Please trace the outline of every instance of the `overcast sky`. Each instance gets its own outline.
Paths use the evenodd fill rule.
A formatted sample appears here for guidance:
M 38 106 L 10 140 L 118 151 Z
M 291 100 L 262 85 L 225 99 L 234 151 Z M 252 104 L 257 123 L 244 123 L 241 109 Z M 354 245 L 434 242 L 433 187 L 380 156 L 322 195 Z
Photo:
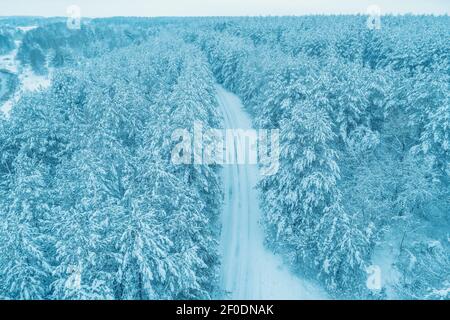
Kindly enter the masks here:
M 299 15 L 319 13 L 366 13 L 367 8 L 371 5 L 378 5 L 383 13 L 421 13 L 450 14 L 450 0 L 323 0 L 0 0 L 0 16 L 17 15 L 54 16 L 66 16 L 66 8 L 71 5 L 77 5 L 81 8 L 82 16 L 94 17 L 115 16 L 210 16 L 275 15 Z

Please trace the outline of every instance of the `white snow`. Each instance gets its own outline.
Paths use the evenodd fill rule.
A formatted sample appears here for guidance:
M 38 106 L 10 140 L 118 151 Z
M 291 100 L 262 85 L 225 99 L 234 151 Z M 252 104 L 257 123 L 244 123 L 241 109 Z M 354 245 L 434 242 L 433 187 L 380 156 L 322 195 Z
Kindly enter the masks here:
M 30 68 L 22 68 L 17 58 L 18 49 L 22 43 L 19 39 L 15 41 L 16 48 L 6 55 L 0 56 L 0 69 L 5 69 L 18 75 L 19 81 L 18 87 L 14 95 L 0 106 L 0 112 L 2 112 L 8 116 L 13 106 L 25 92 L 32 92 L 44 89 L 50 86 L 51 82 L 51 69 L 47 76 L 39 76 L 33 73 Z M 21 26 L 16 28 L 26 32 L 27 32 L 38 27 L 39 26 Z
M 401 253 L 401 245 L 403 234 L 398 232 L 398 230 L 390 230 L 385 236 L 383 242 L 380 243 L 374 248 L 374 252 L 372 258 L 372 263 L 380 268 L 381 274 L 381 285 L 386 291 L 387 299 L 397 299 L 399 298 L 396 293 L 396 286 L 400 280 L 401 275 L 395 266 L 395 262 L 397 258 Z
M 26 92 L 32 92 L 42 90 L 50 86 L 51 82 L 51 74 L 50 70 L 48 76 L 39 76 L 35 74 L 28 68 L 21 73 L 19 73 L 19 84 L 17 89 L 13 97 L 5 102 L 0 108 L 1 113 L 2 111 L 7 117 L 10 113 L 12 107 L 15 103 L 19 101 L 20 97 Z
M 35 74 L 28 68 L 25 70 L 19 76 L 21 89 L 25 91 L 38 91 L 46 88 L 50 86 L 51 80 L 51 79 L 50 75 L 51 73 L 49 69 L 49 75 L 45 76 L 40 76 Z
M 19 64 L 16 58 L 18 50 L 19 46 L 20 48 L 21 41 L 16 39 L 15 44 L 16 48 L 12 50 L 12 51 L 5 55 L 1 55 L 0 58 L 0 69 L 4 69 L 10 71 L 8 72 L 17 73 L 18 71 L 18 66 Z
M 17 72 L 17 67 L 15 59 L 15 54 L 16 56 L 17 49 L 14 50 L 9 53 L 10 54 L 0 56 L 0 69 L 4 69 L 9 71 L 13 73 Z
M 15 41 L 16 45 L 16 48 L 6 55 L 4 55 L 0 56 L 0 69 L 4 69 L 7 70 L 12 73 L 17 73 L 18 71 L 18 62 L 16 58 L 17 52 L 21 42 L 19 41 Z M 16 100 L 14 95 L 12 98 L 3 103 L 3 105 L 0 105 L 0 112 L 2 112 L 7 115 L 9 114 L 13 104 Z
M 7 115 L 9 115 L 10 112 L 13 104 L 15 102 L 11 100 L 13 99 L 11 99 L 7 101 L 0 107 L 0 111 Z
M 34 29 L 38 28 L 39 27 L 35 25 L 33 26 L 19 26 L 16 28 L 22 31 L 27 32 Z
M 16 49 L 15 49 L 6 55 L 0 56 L 0 69 L 5 69 L 13 73 L 18 74 L 19 82 L 18 87 L 13 97 L 5 102 L 0 107 L 0 112 L 7 114 L 8 116 L 10 112 L 12 107 L 20 98 L 24 92 L 31 91 L 31 92 L 41 90 L 46 88 L 50 85 L 51 81 L 51 72 L 49 69 L 49 74 L 46 76 L 39 76 L 33 73 L 30 68 L 21 68 L 19 62 L 16 57 L 18 49 L 21 43 L 20 41 L 15 41 L 16 45 Z M 27 30 L 34 29 L 32 28 Z
M 225 299 L 242 299 L 246 300 L 255 299 L 327 299 L 326 293 L 320 288 L 311 282 L 300 278 L 291 273 L 283 263 L 281 258 L 275 255 L 263 246 L 264 236 L 262 227 L 260 223 L 261 212 L 259 207 L 256 186 L 259 176 L 257 165 L 224 165 L 223 174 L 225 188 L 224 211 L 222 217 L 222 236 L 221 240 L 222 270 L 221 280 L 223 289 L 227 292 Z M 224 117 L 225 128 L 246 129 L 252 128 L 249 116 L 243 111 L 243 107 L 238 97 L 217 85 L 217 94 L 220 107 Z

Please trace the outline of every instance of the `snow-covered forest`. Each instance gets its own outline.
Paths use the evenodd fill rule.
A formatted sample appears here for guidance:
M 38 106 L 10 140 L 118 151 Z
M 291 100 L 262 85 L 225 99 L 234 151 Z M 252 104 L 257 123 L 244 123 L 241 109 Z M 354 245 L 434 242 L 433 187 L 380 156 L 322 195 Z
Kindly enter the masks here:
M 84 20 L 80 29 L 69 29 L 62 18 L 0 18 L 0 130 L 0 299 L 218 299 L 234 297 L 222 278 L 235 276 L 236 261 L 223 254 L 231 250 L 226 242 L 236 225 L 228 215 L 256 214 L 237 223 L 249 233 L 261 227 L 260 245 L 248 240 L 248 246 L 236 246 L 242 259 L 263 247 L 301 284 L 290 287 L 296 297 L 362 299 L 450 299 L 450 18 L 446 16 L 383 16 L 381 29 L 368 29 L 365 15 L 233 18 L 112 18 Z M 209 129 L 250 122 L 256 128 L 280 129 L 280 166 L 277 174 L 262 176 L 253 189 L 254 170 L 237 171 L 233 174 L 246 174 L 246 187 L 230 180 L 233 169 L 223 176 L 224 165 L 172 164 L 173 132 L 181 127 L 191 131 L 196 120 Z M 230 205 L 230 194 L 248 194 L 251 208 Z M 374 265 L 379 272 L 382 287 L 372 288 L 366 282 Z M 224 90 L 237 95 L 250 119 L 243 121 L 237 104 Z M 245 298 L 256 297 L 248 288 L 242 289 Z M 273 263 L 268 257 L 259 264 Z

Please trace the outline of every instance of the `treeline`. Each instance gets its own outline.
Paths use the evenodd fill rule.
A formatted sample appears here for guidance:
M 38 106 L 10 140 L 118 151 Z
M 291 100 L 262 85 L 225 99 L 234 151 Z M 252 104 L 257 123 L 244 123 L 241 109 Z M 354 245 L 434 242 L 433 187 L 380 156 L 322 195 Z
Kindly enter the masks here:
M 154 25 L 150 29 L 146 24 L 130 23 L 134 20 L 131 18 L 128 24 L 120 20 L 99 19 L 97 20 L 81 20 L 80 29 L 72 29 L 68 28 L 66 22 L 50 23 L 29 31 L 24 36 L 17 56 L 23 65 L 29 65 L 36 74 L 46 74 L 49 68 L 72 67 L 76 66 L 79 62 L 85 58 L 94 58 L 116 49 L 138 44 L 159 32 L 159 25 Z
M 205 126 L 217 126 L 214 80 L 204 56 L 198 49 L 173 35 L 163 38 L 152 38 L 142 45 L 133 45 L 81 63 L 77 68 L 63 68 L 55 72 L 51 87 L 46 91 L 25 96 L 14 106 L 9 119 L 0 118 L 0 284 L 0 298 L 7 299 L 207 299 L 218 294 L 218 266 L 217 239 L 219 230 L 217 222 L 221 198 L 221 184 L 216 167 L 190 166 L 173 166 L 169 160 L 173 145 L 170 134 L 177 128 L 191 128 L 194 121 L 202 121 Z M 42 34 L 48 43 L 52 39 Z M 54 47 L 50 42 L 46 48 Z
M 259 185 L 268 245 L 281 254 L 301 273 L 317 277 L 338 297 L 363 298 L 449 298 L 450 276 L 450 247 L 448 230 L 450 225 L 450 166 L 449 42 L 445 40 L 450 18 L 421 16 L 383 17 L 381 30 L 368 30 L 364 16 L 272 18 L 206 19 L 195 23 L 191 30 L 184 30 L 184 38 L 199 45 L 207 54 L 216 78 L 230 90 L 240 95 L 258 127 L 279 128 L 281 137 L 281 167 L 276 175 L 264 177 Z M 383 289 L 368 290 L 366 268 L 374 264 L 382 264 Z

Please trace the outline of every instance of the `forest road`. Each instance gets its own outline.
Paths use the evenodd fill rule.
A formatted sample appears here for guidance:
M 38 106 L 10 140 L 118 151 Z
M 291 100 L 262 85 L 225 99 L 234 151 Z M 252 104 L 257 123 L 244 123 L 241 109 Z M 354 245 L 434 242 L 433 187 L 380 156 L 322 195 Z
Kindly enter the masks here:
M 260 223 L 261 214 L 256 187 L 259 177 L 259 171 L 257 165 L 243 164 L 224 164 L 223 169 L 224 191 L 224 207 L 221 220 L 222 226 L 221 243 L 220 247 L 222 259 L 221 281 L 222 289 L 226 292 L 223 299 L 238 299 L 247 300 L 260 299 L 264 300 L 273 299 L 285 299 L 289 300 L 306 299 L 327 299 L 327 295 L 324 290 L 311 282 L 300 278 L 291 273 L 283 263 L 281 258 L 275 255 L 264 247 L 264 238 L 263 229 Z M 222 86 L 217 86 L 217 96 L 220 110 L 223 115 L 225 129 L 251 129 L 251 121 L 238 97 L 227 91 Z

